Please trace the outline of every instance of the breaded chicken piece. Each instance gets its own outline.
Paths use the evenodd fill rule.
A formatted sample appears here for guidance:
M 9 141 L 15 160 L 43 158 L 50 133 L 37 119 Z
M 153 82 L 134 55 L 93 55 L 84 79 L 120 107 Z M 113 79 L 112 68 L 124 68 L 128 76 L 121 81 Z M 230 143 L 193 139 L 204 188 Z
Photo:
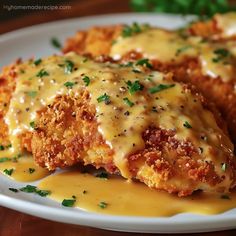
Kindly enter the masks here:
M 175 47 L 172 51 L 173 56 L 169 56 L 169 60 L 164 60 L 165 53 L 159 55 L 151 54 L 152 49 L 157 51 L 164 47 L 170 48 L 173 47 L 173 42 L 178 41 L 179 40 L 178 31 L 169 33 L 177 35 L 177 41 L 174 35 L 172 42 L 170 39 L 170 44 L 162 45 L 167 40 L 156 36 L 156 42 L 154 42 L 154 35 L 150 36 L 151 41 L 146 41 L 140 36 L 138 45 L 136 49 L 129 50 L 135 42 L 136 39 L 142 34 L 153 34 L 152 28 L 143 32 L 125 37 L 121 40 L 122 36 L 122 32 L 121 27 L 125 28 L 126 26 L 109 26 L 107 27 L 94 27 L 86 31 L 77 32 L 75 36 L 67 40 L 64 47 L 63 52 L 66 53 L 70 51 L 74 51 L 80 54 L 88 54 L 93 58 L 97 60 L 114 60 L 118 63 L 127 63 L 129 60 L 135 62 L 143 58 L 148 58 L 153 67 L 153 69 L 164 72 L 173 72 L 174 76 L 173 79 L 177 81 L 193 84 L 208 100 L 210 102 L 214 103 L 227 123 L 231 138 L 236 145 L 236 95 L 235 91 L 236 83 L 235 73 L 236 67 L 234 63 L 231 67 L 232 72 L 226 80 L 223 75 L 217 75 L 213 77 L 207 74 L 209 69 L 206 69 L 206 73 L 203 73 L 203 65 L 208 64 L 203 60 L 201 63 L 200 59 L 201 55 L 191 54 L 192 46 L 189 46 L 189 41 L 186 41 L 185 45 L 176 50 Z M 205 23 L 201 22 L 193 24 L 189 29 L 190 34 L 204 38 L 192 38 L 194 40 L 198 39 L 198 43 L 196 45 L 196 49 L 200 45 L 208 45 L 205 41 L 204 37 L 210 37 L 214 38 L 223 30 L 219 30 L 216 26 L 215 20 L 221 16 L 217 15 L 213 20 Z M 220 52 L 226 52 L 229 56 L 228 50 L 225 50 L 225 39 L 223 43 L 218 45 L 222 40 L 222 38 L 212 46 L 217 46 Z M 118 59 L 114 55 L 114 48 L 119 48 L 115 45 L 121 41 L 120 48 L 123 53 Z M 220 67 L 224 68 L 227 64 L 219 63 L 215 65 L 215 71 Z M 190 47 L 190 51 L 189 55 L 184 56 L 184 54 Z M 105 47 L 101 46 L 103 41 L 105 41 Z M 215 54 L 212 48 L 213 59 Z M 177 59 L 182 55 L 182 60 Z M 128 44 L 124 44 L 126 40 Z M 113 28 L 113 33 L 110 32 Z M 80 44 L 80 47 L 75 46 Z M 233 63 L 236 61 L 233 58 Z M 116 39 L 115 36 L 119 35 Z M 102 33 L 104 37 L 101 36 Z
M 91 95 L 96 91 L 90 90 L 95 82 L 101 87 L 105 78 L 112 80 L 116 77 L 116 83 L 111 85 L 117 88 L 116 84 L 125 83 L 123 76 L 119 77 L 119 74 L 135 79 L 134 83 L 141 93 L 128 95 L 127 87 L 119 87 L 120 94 L 117 98 L 119 103 L 120 96 L 130 96 L 135 105 L 128 104 L 129 112 L 122 110 L 123 104 L 114 117 L 121 115 L 124 120 L 141 106 L 142 96 L 142 91 L 146 94 L 148 90 L 137 84 L 137 79 L 149 76 L 153 79 L 158 75 L 143 67 L 144 72 L 137 73 L 132 69 L 109 64 L 99 64 L 82 57 L 72 54 L 63 56 L 55 56 L 45 59 L 37 66 L 30 62 L 14 66 L 5 70 L 1 77 L 9 79 L 14 84 L 8 95 L 12 101 L 2 99 L 2 104 L 6 102 L 8 107 L 10 102 L 10 112 L 18 107 L 17 98 L 28 99 L 28 108 L 21 111 L 15 119 L 28 118 L 28 111 L 35 109 L 34 102 L 43 98 L 46 89 L 48 93 L 56 87 L 56 78 L 60 78 L 61 85 L 54 91 L 64 91 L 61 95 L 57 95 L 49 104 L 39 107 L 33 129 L 29 126 L 18 135 L 21 144 L 21 148 L 33 153 L 36 163 L 51 170 L 71 166 L 77 163 L 81 163 L 85 165 L 91 164 L 97 168 L 103 167 L 110 173 L 116 173 L 123 174 L 122 169 L 117 161 L 117 151 L 108 144 L 101 130 L 101 123 L 99 110 L 104 106 L 110 111 L 118 109 L 113 96 L 110 101 L 105 99 L 105 105 L 99 105 L 101 101 Z M 174 87 L 170 74 L 161 81 L 170 85 L 163 93 L 159 93 L 155 98 L 162 106 L 152 108 L 153 114 L 169 114 L 168 119 L 173 117 L 175 128 L 169 129 L 163 127 L 168 124 L 167 119 L 162 120 L 163 124 L 151 123 L 145 128 L 140 137 L 144 143 L 144 147 L 129 154 L 126 158 L 126 163 L 130 178 L 137 179 L 152 188 L 164 190 L 170 193 L 176 193 L 180 196 L 187 196 L 199 189 L 210 192 L 227 192 L 235 186 L 236 180 L 236 165 L 233 153 L 233 146 L 226 134 L 219 125 L 225 124 L 219 118 L 208 109 L 207 104 L 203 97 L 192 90 L 187 86 L 176 82 Z M 149 86 L 152 80 L 141 81 L 143 86 Z M 188 119 L 192 125 L 198 124 L 198 127 L 192 127 L 188 122 L 182 123 L 182 119 Z M 87 82 L 85 75 L 91 80 L 88 85 L 83 87 L 81 83 Z M 77 91 L 71 92 L 73 86 L 79 86 Z M 176 99 L 172 98 L 172 90 L 176 95 Z M 46 82 L 54 83 L 50 88 Z M 107 87 L 102 87 L 106 95 Z M 24 75 L 20 74 L 23 68 L 25 72 Z M 37 88 L 37 94 L 31 91 Z M 5 117 L 9 118 L 9 114 L 5 112 Z M 39 84 L 47 87 L 39 88 Z M 121 128 L 123 120 L 119 120 Z M 114 127 L 110 126 L 111 133 Z M 112 118 L 114 113 L 109 113 Z M 159 90 L 158 80 L 156 82 Z M 20 122 L 16 127 L 20 127 Z
M 187 30 L 192 35 L 200 36 L 204 38 L 208 38 L 214 40 L 219 40 L 236 39 L 236 32 L 235 28 L 236 16 L 235 12 L 231 12 L 229 13 L 221 14 L 217 14 L 211 19 L 207 21 L 201 21 L 193 23 Z

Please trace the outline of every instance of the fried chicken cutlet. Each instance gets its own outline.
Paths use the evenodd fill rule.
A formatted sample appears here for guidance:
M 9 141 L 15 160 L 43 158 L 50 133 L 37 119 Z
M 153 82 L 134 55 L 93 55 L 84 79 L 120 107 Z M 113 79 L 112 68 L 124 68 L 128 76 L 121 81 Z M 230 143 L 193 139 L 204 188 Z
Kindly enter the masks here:
M 126 178 L 139 180 L 150 187 L 178 194 L 180 196 L 186 196 L 199 189 L 211 192 L 227 192 L 235 186 L 236 179 L 234 150 L 233 145 L 225 132 L 221 127 L 222 122 L 217 121 L 214 113 L 209 110 L 203 97 L 192 90 L 187 85 L 173 81 L 171 75 L 153 71 L 142 65 L 137 65 L 133 68 L 109 63 L 97 63 L 91 60 L 72 53 L 61 56 L 54 56 L 33 62 L 32 60 L 6 68 L 0 78 L 15 82 L 14 88 L 10 94 L 11 99 L 1 97 L 1 103 L 7 103 L 7 112 L 3 112 L 5 122 L 12 146 L 3 154 L 12 156 L 24 149 L 31 153 L 38 164 L 51 170 L 81 163 L 85 165 L 91 164 L 97 168 L 102 167 L 111 173 L 117 173 Z
M 134 63 L 143 63 L 155 70 L 165 72 L 173 72 L 175 81 L 193 84 L 209 101 L 214 103 L 221 113 L 224 120 L 226 120 L 232 141 L 236 144 L 236 95 L 235 91 L 236 83 L 235 73 L 236 74 L 235 43 L 232 31 L 225 29 L 228 33 L 223 33 L 223 29 L 223 25 L 231 25 L 231 29 L 236 23 L 236 13 L 230 13 L 225 15 L 216 15 L 212 21 L 195 23 L 188 28 L 184 34 L 179 31 L 169 31 L 162 29 L 135 24 L 129 26 L 125 25 L 104 27 L 94 27 L 86 31 L 80 31 L 73 37 L 68 39 L 63 50 L 65 52 L 74 51 L 80 54 L 87 54 L 98 60 L 112 60 L 118 63 L 126 63 L 131 65 L 130 61 Z M 216 24 L 217 18 L 220 23 Z M 104 41 L 106 46 L 102 47 Z M 229 37 L 223 36 L 228 34 Z

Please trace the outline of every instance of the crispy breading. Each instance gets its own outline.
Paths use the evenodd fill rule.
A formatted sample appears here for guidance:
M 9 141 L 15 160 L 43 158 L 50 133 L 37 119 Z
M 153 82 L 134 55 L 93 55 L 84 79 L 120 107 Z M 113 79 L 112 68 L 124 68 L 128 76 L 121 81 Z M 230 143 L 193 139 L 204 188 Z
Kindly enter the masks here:
M 73 165 L 79 162 L 85 165 L 91 164 L 97 168 L 103 167 L 110 173 L 120 173 L 115 165 L 113 159 L 114 152 L 105 142 L 102 136 L 98 131 L 98 125 L 95 115 L 96 114 L 95 107 L 89 104 L 90 97 L 88 93 L 84 92 L 79 98 L 73 98 L 69 96 L 57 97 L 53 104 L 46 107 L 38 113 L 39 120 L 36 125 L 36 130 L 33 134 L 32 143 L 32 149 L 33 155 L 37 163 L 51 170 Z M 133 178 L 145 183 L 150 187 L 178 194 L 178 196 L 186 196 L 199 189 L 210 191 L 228 191 L 224 186 L 217 187 L 224 178 L 217 173 L 212 162 L 204 162 L 199 154 L 199 150 L 189 141 L 182 141 L 175 139 L 175 131 L 168 131 L 155 127 L 151 127 L 143 133 L 143 138 L 145 142 L 145 149 L 133 154 L 128 157 L 128 167 Z M 230 162 L 226 162 L 230 169 L 234 170 L 235 166 Z M 231 178 L 234 178 L 234 172 L 231 172 Z
M 12 94 L 15 88 L 15 82 L 16 74 L 15 69 L 16 65 L 20 63 L 20 60 L 17 60 L 14 64 L 4 67 L 1 75 L 0 76 L 0 144 L 4 146 L 8 145 L 9 144 L 8 135 L 8 129 L 6 124 L 4 120 L 4 117 L 8 109 Z
M 199 92 L 203 94 L 210 102 L 215 104 L 217 108 L 221 113 L 223 118 L 227 123 L 230 135 L 235 145 L 236 143 L 236 104 L 235 81 L 224 82 L 219 78 L 212 78 L 208 76 L 204 76 L 201 71 L 201 66 L 196 58 L 191 58 L 187 59 L 182 62 L 174 63 L 176 62 L 163 63 L 152 58 L 151 61 L 154 68 L 152 68 L 162 72 L 173 72 L 174 76 L 173 79 L 182 82 L 189 83 L 195 86 Z M 101 47 L 100 53 L 106 57 L 104 57 L 107 61 L 107 57 L 110 53 L 112 44 L 111 43 L 114 38 L 108 35 L 119 35 L 121 26 L 113 26 L 114 33 L 111 34 L 112 25 L 107 27 L 94 27 L 86 32 L 78 32 L 74 37 L 67 40 L 64 47 L 63 52 L 66 53 L 72 50 L 80 54 L 88 54 L 95 59 L 102 59 L 97 57 L 99 55 L 88 49 L 91 45 L 87 45 L 88 40 L 86 39 L 93 37 L 92 46 L 96 49 L 96 41 L 98 42 L 97 46 Z M 215 26 L 214 21 L 204 22 L 200 22 L 193 24 L 189 29 L 190 32 L 195 35 L 204 36 L 214 35 L 214 33 L 219 33 Z M 135 60 L 143 58 L 142 54 L 132 51 L 122 57 L 118 62 L 118 63 Z M 102 47 L 101 44 L 100 38 L 102 38 L 106 41 L 106 45 L 110 45 L 110 47 Z M 83 49 L 75 46 L 80 44 L 83 44 Z M 104 37 L 100 36 L 104 33 Z M 76 42 L 76 45 L 73 43 Z
M 114 41 L 118 36 L 120 33 L 122 29 L 122 25 L 116 25 L 118 26 L 104 27 L 93 27 L 89 30 L 89 34 L 87 31 L 81 31 L 76 34 L 76 36 L 67 40 L 67 43 L 64 49 L 65 52 L 73 51 L 77 52 L 81 54 L 90 54 L 94 56 L 106 55 L 109 51 L 111 46 Z

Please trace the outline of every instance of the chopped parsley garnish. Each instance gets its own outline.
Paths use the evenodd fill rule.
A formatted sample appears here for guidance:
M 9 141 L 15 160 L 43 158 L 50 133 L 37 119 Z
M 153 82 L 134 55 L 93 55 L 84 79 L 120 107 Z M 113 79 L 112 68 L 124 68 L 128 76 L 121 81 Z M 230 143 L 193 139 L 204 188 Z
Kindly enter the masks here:
M 7 162 L 7 161 L 11 161 L 12 159 L 11 158 L 3 157 L 4 158 L 0 158 L 0 163 Z
M 107 203 L 102 201 L 102 202 L 99 203 L 98 206 L 103 209 L 105 209 L 106 208 L 108 204 Z
M 138 91 L 142 91 L 144 87 L 142 84 L 141 85 L 137 79 L 136 81 L 132 83 L 131 81 L 126 82 L 126 83 L 128 86 L 128 87 L 130 94 L 133 94 Z
M 232 199 L 227 195 L 221 195 L 221 199 L 230 200 Z
M 184 127 L 188 128 L 192 128 L 192 127 L 186 120 L 183 125 Z
M 25 93 L 27 94 L 27 95 L 32 98 L 35 98 L 37 94 L 37 91 L 29 91 Z
M 133 69 L 132 72 L 137 73 L 141 73 L 141 71 L 136 69 Z
M 29 168 L 28 170 L 30 174 L 34 173 L 35 171 L 35 169 L 33 168 Z
M 35 122 L 33 121 L 31 122 L 30 123 L 30 127 L 34 129 L 35 129 Z
M 104 172 L 102 172 L 97 174 L 96 173 L 95 177 L 106 179 L 108 179 L 108 173 Z
M 36 76 L 41 78 L 45 76 L 48 76 L 49 74 L 46 70 L 42 69 L 36 74 Z
M 123 101 L 130 107 L 131 107 L 135 104 L 132 102 L 126 97 L 127 98 L 123 98 Z
M 0 145 L 0 151 L 4 150 L 6 148 L 2 145 Z
M 84 81 L 86 87 L 87 86 L 90 84 L 90 78 L 87 76 L 85 76 L 81 79 Z
M 163 84 L 160 84 L 156 86 L 149 89 L 149 92 L 152 94 L 159 92 L 163 90 L 171 88 L 175 86 L 175 84 L 168 84 L 170 85 L 166 84 L 167 85 Z
M 4 169 L 4 171 L 3 172 L 7 175 L 11 176 L 14 170 L 15 169 Z
M 224 59 L 230 55 L 229 51 L 228 50 L 224 48 L 222 48 L 214 50 L 214 54 L 217 56 L 213 58 L 212 61 L 216 63 Z
M 42 61 L 40 58 L 34 61 L 34 65 L 36 65 L 36 66 L 40 64 Z
M 182 53 L 192 47 L 189 45 L 185 45 L 187 46 L 183 46 L 182 48 L 177 49 L 176 53 L 174 54 L 177 56 L 178 56 Z
M 76 199 L 64 199 L 61 204 L 66 207 L 73 207 L 73 206 L 76 201 Z
M 13 188 L 9 188 L 10 191 L 17 193 L 19 191 L 17 189 Z
M 35 193 L 42 197 L 45 197 L 51 193 L 51 191 L 45 190 L 41 190 L 37 189 Z
M 136 64 L 137 65 L 145 66 L 150 69 L 154 68 L 153 67 L 151 63 L 150 65 L 149 59 L 141 59 L 137 61 Z
M 98 97 L 97 99 L 98 103 L 103 102 L 104 101 L 106 105 L 110 103 L 110 96 L 105 93 L 104 94 Z
M 139 24 L 135 22 L 130 26 L 128 25 L 124 26 L 123 30 L 122 31 L 122 37 L 129 37 L 133 35 L 141 32 L 142 30 Z
M 60 49 L 61 48 L 61 44 L 57 38 L 53 37 L 51 40 L 51 43 L 55 48 Z
M 19 189 L 20 191 L 28 193 L 34 193 L 42 197 L 44 197 L 50 194 L 51 192 L 52 191 L 45 190 L 41 190 L 39 189 L 35 186 L 30 185 L 26 185 L 26 186 Z
M 27 186 L 20 188 L 20 191 L 29 193 L 33 193 L 36 192 L 37 188 L 36 186 L 29 185 L 25 185 Z
M 227 163 L 222 163 L 221 168 L 223 172 L 225 172 L 227 168 Z
M 68 60 L 66 60 L 65 63 L 65 73 L 67 74 L 71 74 L 73 70 L 74 66 L 74 63 L 72 61 Z
M 69 82 L 64 83 L 64 87 L 65 86 L 68 88 L 72 89 L 72 87 L 76 84 L 73 82 L 67 81 Z

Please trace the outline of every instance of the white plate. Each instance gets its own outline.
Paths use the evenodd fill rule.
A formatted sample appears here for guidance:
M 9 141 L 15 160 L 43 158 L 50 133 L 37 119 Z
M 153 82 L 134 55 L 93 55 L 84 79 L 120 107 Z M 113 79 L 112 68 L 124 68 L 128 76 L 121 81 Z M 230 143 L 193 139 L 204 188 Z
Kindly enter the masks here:
M 189 214 L 179 214 L 172 217 L 132 217 L 104 215 L 86 212 L 78 209 L 69 209 L 61 207 L 61 205 L 49 199 L 35 196 L 30 194 L 22 193 L 13 193 L 8 190 L 9 187 L 19 188 L 25 184 L 15 182 L 0 174 L 0 205 L 23 212 L 33 215 L 52 220 L 67 223 L 75 224 L 120 231 L 154 233 L 176 233 L 199 232 L 222 230 L 236 228 L 236 209 L 217 215 L 208 216 Z M 20 57 L 26 59 L 33 56 L 38 57 L 45 56 L 57 52 L 50 44 L 50 39 L 55 36 L 62 42 L 69 36 L 74 35 L 75 31 L 79 29 L 83 29 L 95 25 L 105 25 L 119 23 L 143 22 L 158 26 L 169 28 L 175 28 L 183 25 L 191 18 L 184 18 L 179 16 L 144 14 L 117 14 L 113 15 L 88 17 L 55 22 L 47 24 L 43 24 L 19 30 L 0 36 L 0 67 L 9 63 Z

